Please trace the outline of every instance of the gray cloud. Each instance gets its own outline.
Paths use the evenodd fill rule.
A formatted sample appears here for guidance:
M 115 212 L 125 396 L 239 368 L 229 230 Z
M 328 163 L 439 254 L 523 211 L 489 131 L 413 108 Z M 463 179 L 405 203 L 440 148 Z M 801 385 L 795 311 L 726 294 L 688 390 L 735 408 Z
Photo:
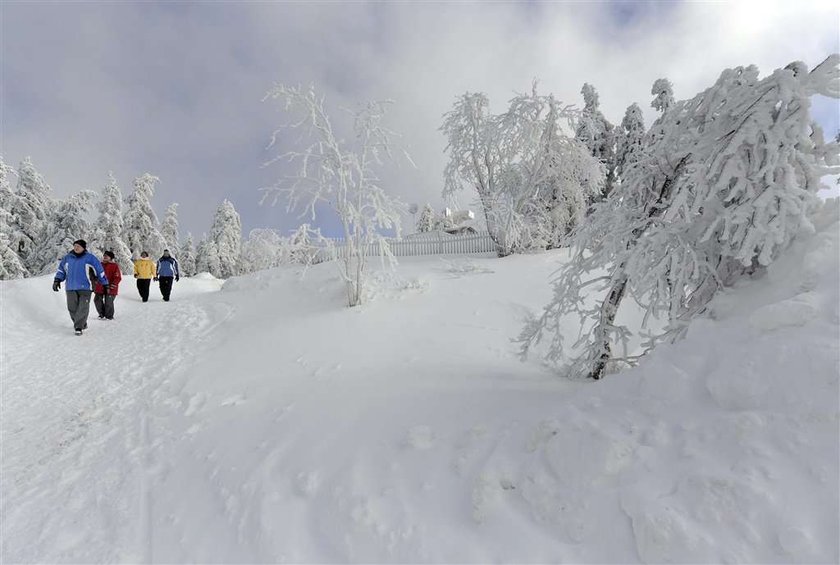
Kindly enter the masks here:
M 837 24 L 840 10 L 831 3 L 531 3 L 6 3 L 0 4 L 2 27 L 2 134 L 0 150 L 11 164 L 30 154 L 59 197 L 83 188 L 99 189 L 112 169 L 127 194 L 132 178 L 147 170 L 162 178 L 155 203 L 160 213 L 170 201 L 180 202 L 181 228 L 199 234 L 208 228 L 215 208 L 225 196 L 236 204 L 246 229 L 262 226 L 290 229 L 299 222 L 279 208 L 259 207 L 257 188 L 271 184 L 282 172 L 281 166 L 261 167 L 273 154 L 265 149 L 272 131 L 286 120 L 274 104 L 259 101 L 274 82 L 316 84 L 334 111 L 375 97 L 396 100 L 389 122 L 413 157 L 418 168 L 404 166 L 387 174 L 394 191 L 407 201 L 440 205 L 444 141 L 436 128 L 455 97 L 466 91 L 486 91 L 498 111 L 515 91 L 526 91 L 535 77 L 542 88 L 571 103 L 579 103 L 582 82 L 592 82 L 600 92 L 603 112 L 614 122 L 619 122 L 627 105 L 637 101 L 653 119 L 649 90 L 654 79 L 665 76 L 673 81 L 677 97 L 689 97 L 712 83 L 724 67 L 755 63 L 764 74 L 797 59 L 813 65 L 839 49 Z M 831 135 L 837 127 L 837 101 L 816 101 L 814 110 Z

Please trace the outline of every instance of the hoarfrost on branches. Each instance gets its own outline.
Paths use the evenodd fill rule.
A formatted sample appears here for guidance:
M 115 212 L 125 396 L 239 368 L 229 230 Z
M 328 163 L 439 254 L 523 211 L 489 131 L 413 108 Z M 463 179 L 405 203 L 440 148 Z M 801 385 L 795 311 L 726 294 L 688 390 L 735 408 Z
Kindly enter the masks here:
M 146 251 L 153 257 L 159 256 L 165 247 L 164 240 L 158 229 L 158 222 L 157 217 L 151 205 L 151 199 L 154 194 L 155 185 L 160 179 L 148 173 L 147 172 L 134 180 L 134 191 L 127 199 L 127 208 L 124 218 L 124 240 L 128 246 L 134 258 L 139 258 L 141 252 Z
M 297 165 L 297 173 L 280 179 L 274 186 L 264 190 L 264 198 L 272 196 L 275 203 L 281 195 L 287 199 L 287 210 L 299 210 L 302 216 L 316 217 L 316 204 L 325 203 L 338 215 L 343 230 L 344 245 L 339 264 L 342 278 L 345 283 L 349 307 L 361 304 L 365 295 L 368 253 L 375 248 L 391 266 L 396 263 L 382 230 L 394 230 L 399 238 L 401 217 L 406 207 L 382 188 L 377 172 L 386 158 L 392 158 L 391 144 L 394 133 L 381 125 L 389 101 L 374 101 L 351 113 L 355 142 L 353 146 L 336 136 L 322 96 L 317 95 L 313 87 L 306 88 L 277 85 L 265 97 L 281 101 L 285 110 L 296 116 L 298 121 L 286 127 L 302 129 L 313 140 L 303 150 L 284 153 L 271 161 L 286 160 Z M 272 138 L 273 145 L 280 130 Z
M 248 273 L 273 268 L 282 264 L 281 236 L 273 229 L 258 228 L 250 231 L 248 239 L 243 242 L 241 256 L 241 272 Z
M 10 210 L 12 217 L 13 228 L 11 233 L 14 239 L 12 243 L 25 267 L 30 274 L 39 274 L 47 266 L 41 263 L 42 254 L 40 247 L 54 210 L 54 204 L 50 196 L 51 190 L 40 173 L 35 168 L 30 158 L 26 157 L 21 163 L 17 171 L 18 180 L 15 197 L 12 201 Z
M 179 265 L 179 269 L 183 276 L 189 277 L 196 275 L 196 250 L 194 244 L 192 233 L 188 232 L 185 242 L 180 246 L 181 254 L 178 258 Z
M 624 177 L 625 173 L 636 160 L 641 157 L 645 142 L 646 131 L 642 111 L 638 104 L 634 103 L 627 108 L 619 130 L 616 136 L 616 164 L 615 171 L 618 182 Z
M 40 272 L 53 269 L 56 263 L 73 248 L 73 242 L 78 239 L 91 239 L 93 231 L 90 223 L 86 218 L 92 207 L 93 198 L 96 194 L 92 191 L 82 191 L 64 200 L 59 202 L 54 214 L 53 220 L 46 225 L 42 242 L 38 249 L 37 262 L 42 265 Z
M 24 277 L 27 273 L 20 258 L 17 253 L 17 247 L 13 242 L 15 238 L 13 231 L 15 227 L 15 222 L 11 210 L 16 195 L 12 192 L 8 177 L 14 173 L 13 169 L 5 164 L 0 155 L 0 280 L 5 280 Z
M 489 234 L 497 245 L 499 256 L 530 249 L 556 247 L 562 243 L 570 230 L 582 219 L 587 200 L 604 189 L 605 168 L 589 152 L 585 145 L 566 134 L 565 130 L 574 131 L 580 113 L 567 106 L 562 106 L 551 96 L 538 95 L 535 83 L 531 93 L 519 95 L 512 99 L 507 113 L 492 116 L 487 110 L 489 102 L 484 93 L 467 93 L 458 98 L 452 110 L 446 113 L 441 129 L 447 138 L 449 159 L 445 169 L 444 197 L 452 197 L 466 187 L 475 188 Z
M 608 195 L 615 185 L 616 179 L 615 129 L 600 110 L 598 93 L 592 84 L 584 83 L 581 92 L 584 98 L 584 108 L 578 121 L 575 133 L 576 139 L 582 142 L 588 149 L 590 154 L 603 164 L 606 174 L 603 194 L 594 195 L 598 200 Z
M 689 320 L 701 313 L 718 288 L 760 271 L 775 259 L 800 230 L 812 229 L 808 215 L 815 205 L 821 176 L 840 173 L 837 142 L 826 143 L 819 128 L 811 123 L 809 108 L 813 93 L 840 98 L 840 56 L 833 54 L 809 73 L 803 63 L 794 63 L 760 80 L 755 66 L 725 69 L 715 85 L 688 101 L 669 101 L 670 83 L 661 79 L 654 85 L 655 105 L 664 112 L 650 130 L 642 156 L 627 169 L 620 188 L 596 206 L 590 217 L 575 233 L 576 254 L 554 281 L 554 297 L 540 317 L 530 320 L 520 335 L 523 355 L 549 335 L 548 360 L 559 363 L 572 356 L 568 374 L 600 379 L 613 356 L 613 346 L 627 342 L 629 330 L 614 323 L 623 298 L 630 294 L 650 315 L 667 317 L 668 327 L 647 345 L 681 336 Z M 571 314 L 583 320 L 579 339 L 568 349 L 560 332 L 560 319 Z M 594 306 L 584 302 L 594 290 L 604 293 Z M 593 274 L 605 268 L 605 275 Z
M 217 208 L 208 238 L 213 242 L 212 250 L 217 254 L 218 262 L 218 271 L 209 271 L 218 278 L 227 278 L 238 275 L 241 252 L 241 220 L 232 203 L 226 200 Z M 213 260 L 207 259 L 208 264 L 215 264 Z
M 426 233 L 432 231 L 435 227 L 435 211 L 428 202 L 423 208 L 417 221 L 416 230 L 419 233 Z
M 206 237 L 200 243 L 196 252 L 196 272 L 199 273 L 207 272 L 217 278 L 221 278 L 221 265 L 218 250 L 214 241 Z
M 98 219 L 96 223 L 95 236 L 92 248 L 102 251 L 108 250 L 112 251 L 123 272 L 131 272 L 132 266 L 130 249 L 123 238 L 124 226 L 122 206 L 122 194 L 113 173 L 109 173 L 109 179 L 103 190 L 101 199 L 98 205 Z
M 178 215 L 177 209 L 179 203 L 173 203 L 166 209 L 160 232 L 165 242 L 165 246 L 170 252 L 171 256 L 178 258 L 180 265 L 180 245 Z

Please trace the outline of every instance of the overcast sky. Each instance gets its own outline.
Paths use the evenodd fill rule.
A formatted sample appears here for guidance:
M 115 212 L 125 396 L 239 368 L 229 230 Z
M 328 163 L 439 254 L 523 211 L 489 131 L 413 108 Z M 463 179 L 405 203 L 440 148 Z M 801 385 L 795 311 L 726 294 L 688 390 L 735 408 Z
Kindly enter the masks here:
M 385 2 L 371 3 L 349 2 L 14 2 L 0 0 L 2 87 L 0 152 L 12 167 L 28 154 L 59 198 L 81 189 L 100 190 L 112 170 L 126 195 L 134 177 L 147 171 L 161 178 L 154 204 L 160 216 L 170 202 L 178 202 L 182 233 L 191 230 L 198 238 L 210 225 L 215 207 L 227 197 L 242 215 L 244 233 L 257 226 L 290 230 L 301 222 L 278 207 L 260 206 L 258 188 L 272 184 L 281 174 L 280 166 L 261 167 L 274 153 L 266 148 L 273 130 L 286 120 L 276 103 L 260 101 L 274 83 L 315 84 L 339 119 L 339 110 L 373 98 L 395 100 L 387 125 L 400 133 L 418 168 L 404 166 L 388 176 L 392 190 L 406 202 L 441 204 L 444 139 L 437 127 L 457 96 L 467 91 L 485 91 L 498 112 L 515 92 L 528 91 L 533 78 L 565 102 L 583 105 L 579 90 L 585 81 L 598 88 L 603 112 L 614 123 L 619 123 L 627 106 L 637 101 L 652 121 L 650 86 L 657 77 L 668 77 L 674 84 L 676 98 L 688 98 L 712 84 L 723 68 L 756 63 L 763 75 L 796 59 L 812 67 L 840 48 L 840 2 L 550 2 Z M 838 101 L 819 98 L 812 109 L 829 136 L 838 131 Z

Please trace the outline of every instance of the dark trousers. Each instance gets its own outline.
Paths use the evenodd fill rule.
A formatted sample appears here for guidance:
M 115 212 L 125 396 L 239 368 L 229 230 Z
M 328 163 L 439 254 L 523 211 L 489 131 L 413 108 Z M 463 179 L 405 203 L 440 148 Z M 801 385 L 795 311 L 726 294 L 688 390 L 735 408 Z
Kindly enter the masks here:
M 149 291 L 150 287 L 151 279 L 139 279 L 138 277 L 137 281 L 137 288 L 141 297 L 143 302 L 147 302 L 149 298 Z
M 94 304 L 99 316 L 109 319 L 113 319 L 114 315 L 114 301 L 116 297 L 110 294 L 95 294 L 94 299 Z
M 159 277 L 159 281 L 160 289 L 164 301 L 169 301 L 173 283 L 173 277 L 167 277 Z
M 87 320 L 89 312 L 90 300 L 92 291 L 88 290 L 73 290 L 71 291 L 66 291 L 67 307 L 74 325 L 74 329 L 79 330 L 87 329 Z

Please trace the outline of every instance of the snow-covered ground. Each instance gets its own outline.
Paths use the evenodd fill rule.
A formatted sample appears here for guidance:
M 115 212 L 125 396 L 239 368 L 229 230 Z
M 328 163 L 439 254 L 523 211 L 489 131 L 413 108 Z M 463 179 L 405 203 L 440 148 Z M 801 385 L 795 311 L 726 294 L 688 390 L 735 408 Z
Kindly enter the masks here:
M 694 322 L 685 341 L 661 347 L 638 367 L 598 382 L 572 382 L 556 378 L 535 359 L 521 364 L 511 338 L 518 334 L 525 312 L 538 309 L 550 298 L 549 275 L 566 256 L 564 251 L 533 256 L 402 260 L 397 278 L 377 276 L 374 300 L 359 309 L 347 309 L 333 265 L 317 265 L 301 280 L 296 269 L 279 269 L 227 281 L 198 278 L 177 283 L 170 303 L 140 303 L 130 280 L 122 286 L 115 322 L 92 321 L 86 336 L 74 337 L 61 293 L 50 292 L 50 277 L 2 282 L 2 562 L 838 562 L 838 383 L 840 352 L 840 231 L 836 202 L 820 216 L 817 233 L 801 238 L 765 276 L 717 297 L 710 318 Z

